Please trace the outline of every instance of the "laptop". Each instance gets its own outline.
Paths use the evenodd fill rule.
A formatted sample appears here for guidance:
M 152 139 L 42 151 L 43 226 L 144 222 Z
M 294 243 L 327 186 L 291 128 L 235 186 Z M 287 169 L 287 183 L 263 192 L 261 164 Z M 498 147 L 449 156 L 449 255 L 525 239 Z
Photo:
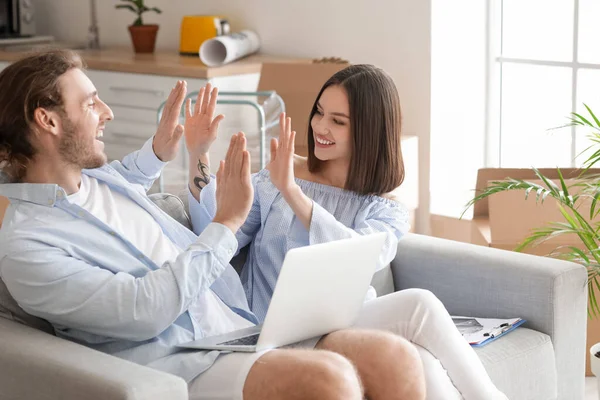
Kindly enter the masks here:
M 360 312 L 386 238 L 385 232 L 292 249 L 286 254 L 274 292 L 263 324 L 178 345 L 185 348 L 246 352 L 255 352 L 280 347 L 350 327 L 354 324 Z

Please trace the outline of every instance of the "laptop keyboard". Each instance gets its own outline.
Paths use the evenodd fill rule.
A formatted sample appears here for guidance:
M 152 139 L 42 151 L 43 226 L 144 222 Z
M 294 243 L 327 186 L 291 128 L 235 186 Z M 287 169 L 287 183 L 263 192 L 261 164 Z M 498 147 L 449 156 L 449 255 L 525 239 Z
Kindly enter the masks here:
M 219 345 L 226 345 L 249 346 L 253 346 L 257 344 L 260 333 L 252 335 L 233 340 L 220 343 L 217 344 Z

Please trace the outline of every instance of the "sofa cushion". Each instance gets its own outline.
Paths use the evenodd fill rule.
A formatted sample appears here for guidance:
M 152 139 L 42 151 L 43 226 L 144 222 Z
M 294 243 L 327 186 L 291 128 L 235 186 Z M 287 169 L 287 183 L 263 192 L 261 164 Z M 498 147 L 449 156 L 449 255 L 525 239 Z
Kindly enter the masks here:
M 51 324 L 45 320 L 26 313 L 17 303 L 12 297 L 3 281 L 0 278 L 0 318 L 8 319 L 46 332 L 54 335 L 54 330 Z
M 190 219 L 186 211 L 187 207 L 181 197 L 166 193 L 156 193 L 148 196 L 157 206 L 182 225 L 191 230 L 192 228 Z
M 375 273 L 373 277 L 371 282 L 371 286 L 375 289 L 378 297 L 395 292 L 393 281 L 394 283 L 392 270 L 389 264 L 387 266 L 380 270 Z
M 554 351 L 551 339 L 548 335 L 527 328 L 519 327 L 505 336 L 487 345 L 475 349 L 490 377 L 497 387 L 506 394 L 509 399 L 545 399 L 552 400 L 557 398 L 557 376 Z

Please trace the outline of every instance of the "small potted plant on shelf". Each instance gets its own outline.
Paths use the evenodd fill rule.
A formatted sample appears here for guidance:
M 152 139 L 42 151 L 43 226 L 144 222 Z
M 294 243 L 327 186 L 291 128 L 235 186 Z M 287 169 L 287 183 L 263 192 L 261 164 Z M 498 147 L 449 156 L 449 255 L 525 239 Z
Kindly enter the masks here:
M 121 2 L 128 4 L 119 4 L 114 7 L 117 9 L 127 9 L 135 13 L 137 16 L 133 24 L 128 27 L 136 54 L 137 53 L 150 53 L 154 52 L 156 40 L 157 32 L 160 27 L 156 24 L 144 24 L 142 17 L 143 13 L 151 11 L 161 14 L 161 10 L 155 7 L 147 7 L 144 0 L 121 0 Z

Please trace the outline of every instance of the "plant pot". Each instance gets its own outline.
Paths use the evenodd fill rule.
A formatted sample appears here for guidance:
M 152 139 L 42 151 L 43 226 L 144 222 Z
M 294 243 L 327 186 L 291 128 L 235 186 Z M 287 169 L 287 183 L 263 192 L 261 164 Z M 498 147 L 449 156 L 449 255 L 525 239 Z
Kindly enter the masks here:
M 153 53 L 155 48 L 156 38 L 159 27 L 156 23 L 151 25 L 132 25 L 128 27 L 131 37 L 135 52 L 138 53 Z
M 600 397 L 600 343 L 597 343 L 591 347 L 590 350 L 590 360 L 592 373 L 597 377 L 597 383 L 599 390 L 599 399 Z M 598 353 L 598 356 L 595 355 Z

